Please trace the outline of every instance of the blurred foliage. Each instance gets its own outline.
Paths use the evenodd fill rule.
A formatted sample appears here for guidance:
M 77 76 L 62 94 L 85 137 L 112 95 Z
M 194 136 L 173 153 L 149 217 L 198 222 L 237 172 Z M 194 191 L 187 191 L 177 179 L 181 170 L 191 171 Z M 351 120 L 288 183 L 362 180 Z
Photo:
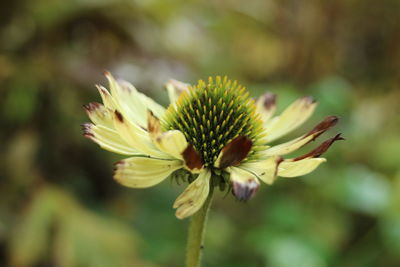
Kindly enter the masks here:
M 166 94 L 161 87 L 169 77 L 192 83 L 209 75 L 226 74 L 247 86 L 254 97 L 268 90 L 279 94 L 280 110 L 296 98 L 305 95 L 314 95 L 321 103 L 314 117 L 291 137 L 298 135 L 327 115 L 335 114 L 342 118 L 338 126 L 328 134 L 341 131 L 348 140 L 337 144 L 327 153 L 328 162 L 312 174 L 300 179 L 280 179 L 271 187 L 264 185 L 255 198 L 247 204 L 236 202 L 231 196 L 217 195 L 209 223 L 204 266 L 270 266 L 275 267 L 298 266 L 316 267 L 335 266 L 400 266 L 400 169 L 399 165 L 400 97 L 400 24 L 398 20 L 400 7 L 399 0 L 273 1 L 251 1 L 229 0 L 217 1 L 107 0 L 15 0 L 0 3 L 0 182 L 0 266 L 182 266 L 187 222 L 175 219 L 171 205 L 183 187 L 165 182 L 162 186 L 144 190 L 134 190 L 123 188 L 112 180 L 112 163 L 122 157 L 104 151 L 81 136 L 79 124 L 88 120 L 80 105 L 100 99 L 93 84 L 106 82 L 101 72 L 106 69 L 133 83 L 141 90 L 164 105 L 168 104 Z

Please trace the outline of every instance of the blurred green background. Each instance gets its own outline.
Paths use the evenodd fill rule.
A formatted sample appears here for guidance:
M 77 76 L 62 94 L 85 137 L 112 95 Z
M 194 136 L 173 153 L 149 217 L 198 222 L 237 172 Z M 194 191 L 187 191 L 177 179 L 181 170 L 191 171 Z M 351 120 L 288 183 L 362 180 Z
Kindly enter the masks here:
M 272 186 L 263 185 L 254 199 L 247 203 L 238 203 L 231 195 L 217 194 L 212 211 L 207 234 L 204 266 L 345 267 L 400 266 L 400 48 L 400 0 L 325 0 L 244 1 L 239 0 L 201 1 L 166 0 L 14 0 L 0 3 L 0 266 L 22 267 L 73 266 L 83 267 L 136 266 L 183 266 L 187 220 L 180 221 L 175 218 L 172 203 L 184 188 L 168 181 L 157 187 L 141 190 L 123 188 L 112 180 L 113 162 L 123 158 L 105 151 L 81 135 L 80 124 L 89 121 L 81 105 L 101 100 L 93 84 L 107 85 L 102 70 L 109 70 L 116 76 L 130 81 L 138 88 L 164 105 L 169 104 L 163 85 L 169 77 L 192 83 L 211 75 L 227 75 L 247 86 L 254 97 L 268 90 L 278 94 L 280 110 L 298 97 L 312 94 L 320 103 L 316 114 L 300 129 L 287 138 L 298 136 L 327 115 L 337 115 L 342 119 L 335 128 L 302 151 L 306 152 L 337 132 L 342 132 L 347 140 L 336 144 L 326 154 L 328 161 L 312 174 L 296 179 L 280 179 Z

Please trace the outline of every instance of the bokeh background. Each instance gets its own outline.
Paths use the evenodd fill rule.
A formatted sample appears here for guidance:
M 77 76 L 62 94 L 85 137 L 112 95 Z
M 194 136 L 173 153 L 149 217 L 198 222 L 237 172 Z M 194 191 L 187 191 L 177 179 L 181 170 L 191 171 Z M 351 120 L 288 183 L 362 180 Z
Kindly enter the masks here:
M 400 0 L 351 0 L 319 1 L 315 0 L 253 1 L 231 0 L 208 1 L 160 0 L 14 0 L 0 3 L 0 266 L 22 267 L 73 266 L 83 267 L 168 266 L 182 266 L 187 222 L 175 219 L 172 202 L 184 188 L 168 181 L 154 188 L 138 190 L 124 188 L 112 180 L 113 162 L 123 158 L 105 151 L 81 135 L 80 124 L 89 120 L 81 106 L 89 102 L 101 100 L 93 84 L 107 84 L 101 72 L 108 69 L 116 76 L 132 82 L 136 87 L 166 106 L 168 102 L 163 83 L 170 78 L 192 83 L 211 75 L 227 75 L 247 86 L 254 98 L 266 91 L 278 93 L 280 110 L 296 98 L 306 95 L 313 95 L 320 103 L 316 113 L 303 127 L 283 140 L 297 136 L 328 115 L 338 115 L 341 119 L 338 125 L 301 152 L 306 152 L 327 138 L 341 131 L 347 140 L 335 144 L 326 155 L 329 161 L 312 174 L 296 179 L 280 179 L 272 186 L 263 185 L 256 197 L 247 203 L 236 202 L 231 195 L 217 194 L 210 218 L 206 241 L 204 266 L 344 267 L 400 266 L 400 48 Z

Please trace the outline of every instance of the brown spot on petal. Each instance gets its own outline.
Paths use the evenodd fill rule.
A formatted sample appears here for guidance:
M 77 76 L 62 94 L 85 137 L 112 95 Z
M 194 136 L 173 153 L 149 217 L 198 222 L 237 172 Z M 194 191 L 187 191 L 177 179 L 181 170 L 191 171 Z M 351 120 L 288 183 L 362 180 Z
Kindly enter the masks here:
M 115 115 L 119 122 L 120 121 L 122 124 L 124 121 L 124 119 L 122 114 L 117 110 L 115 110 Z
M 325 152 L 326 152 L 331 145 L 336 141 L 341 140 L 345 140 L 342 136 L 341 138 L 341 134 L 338 134 L 334 137 L 329 139 L 324 142 L 319 146 L 317 148 L 306 154 L 295 158 L 293 161 L 296 161 L 301 160 L 307 158 L 315 158 L 320 156 Z
M 278 157 L 276 160 L 276 162 L 274 174 L 274 177 L 275 179 L 278 173 L 278 171 L 279 165 L 285 160 L 281 157 Z
M 253 197 L 256 193 L 258 191 L 259 185 L 255 179 L 249 179 L 245 182 L 233 182 L 233 193 L 236 198 L 240 201 L 246 201 Z
M 264 99 L 263 104 L 264 108 L 268 110 L 275 106 L 276 104 L 276 95 L 272 93 L 268 92 L 261 97 Z
M 227 145 L 223 148 L 221 152 L 222 154 L 219 165 L 219 168 L 223 169 L 230 166 L 234 166 L 238 164 L 244 159 L 245 159 L 249 152 L 250 152 L 252 145 L 252 141 L 248 138 L 244 136 L 239 136 L 234 139 Z
M 186 166 L 190 169 L 201 169 L 203 165 L 203 161 L 201 155 L 197 152 L 192 144 L 189 144 L 186 149 L 182 152 L 182 155 L 185 161 Z
M 314 139 L 316 138 L 330 128 L 337 124 L 338 120 L 339 120 L 338 117 L 334 116 L 328 116 L 321 122 L 313 128 L 310 132 L 306 134 L 306 137 L 316 133 L 318 133 L 314 138 Z
M 149 133 L 153 135 L 158 135 L 161 131 L 161 127 L 159 119 L 154 115 L 152 111 L 148 110 L 148 125 L 147 125 Z

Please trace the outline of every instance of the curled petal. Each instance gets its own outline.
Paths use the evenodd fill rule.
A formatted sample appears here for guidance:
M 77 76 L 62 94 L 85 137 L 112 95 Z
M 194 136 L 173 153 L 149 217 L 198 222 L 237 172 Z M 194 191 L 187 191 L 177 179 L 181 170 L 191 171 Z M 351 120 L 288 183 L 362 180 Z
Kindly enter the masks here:
M 244 136 L 239 136 L 234 139 L 222 149 L 215 163 L 215 167 L 222 169 L 230 166 L 234 166 L 240 163 L 247 156 L 251 149 L 253 143 L 250 139 Z
M 98 145 L 106 150 L 119 154 L 126 155 L 133 155 L 140 154 L 140 152 L 133 148 L 128 145 L 120 136 L 116 131 L 104 126 L 100 125 L 95 125 L 90 123 L 82 124 L 83 131 L 83 135 L 88 138 L 97 143 Z
M 300 137 L 288 142 L 278 145 L 269 148 L 262 153 L 264 157 L 270 156 L 281 155 L 285 155 L 290 153 L 300 148 L 306 144 L 316 139 L 320 135 L 333 126 L 338 122 L 338 118 L 334 116 L 330 116 L 326 118 L 316 126 L 308 133 Z
M 250 172 L 240 168 L 234 167 L 230 167 L 226 170 L 230 173 L 230 181 L 232 185 L 234 196 L 240 201 L 246 201 L 253 197 L 258 190 L 259 186 L 259 182 L 256 175 Z
M 121 184 L 128 187 L 137 188 L 143 188 L 150 187 L 157 184 L 161 182 L 169 176 L 173 172 L 183 167 L 181 161 L 177 160 L 171 160 L 157 159 L 145 157 L 133 157 L 118 162 L 115 164 L 114 179 Z
M 279 138 L 292 131 L 305 122 L 311 115 L 315 109 L 317 103 L 310 97 L 305 97 L 296 101 L 292 104 L 278 116 L 273 118 L 268 122 L 264 125 L 268 134 L 266 138 L 266 142 L 270 142 Z
M 185 190 L 176 200 L 173 206 L 176 210 L 176 218 L 183 219 L 194 214 L 196 212 L 201 208 L 208 196 L 210 188 L 210 183 L 211 173 L 209 170 L 205 170 L 200 173 L 196 180 L 191 183 Z
M 276 108 L 276 95 L 269 92 L 268 92 L 263 95 L 258 98 L 257 97 L 256 104 L 257 110 L 261 116 L 262 120 L 263 118 L 264 123 L 268 122 L 275 112 Z

